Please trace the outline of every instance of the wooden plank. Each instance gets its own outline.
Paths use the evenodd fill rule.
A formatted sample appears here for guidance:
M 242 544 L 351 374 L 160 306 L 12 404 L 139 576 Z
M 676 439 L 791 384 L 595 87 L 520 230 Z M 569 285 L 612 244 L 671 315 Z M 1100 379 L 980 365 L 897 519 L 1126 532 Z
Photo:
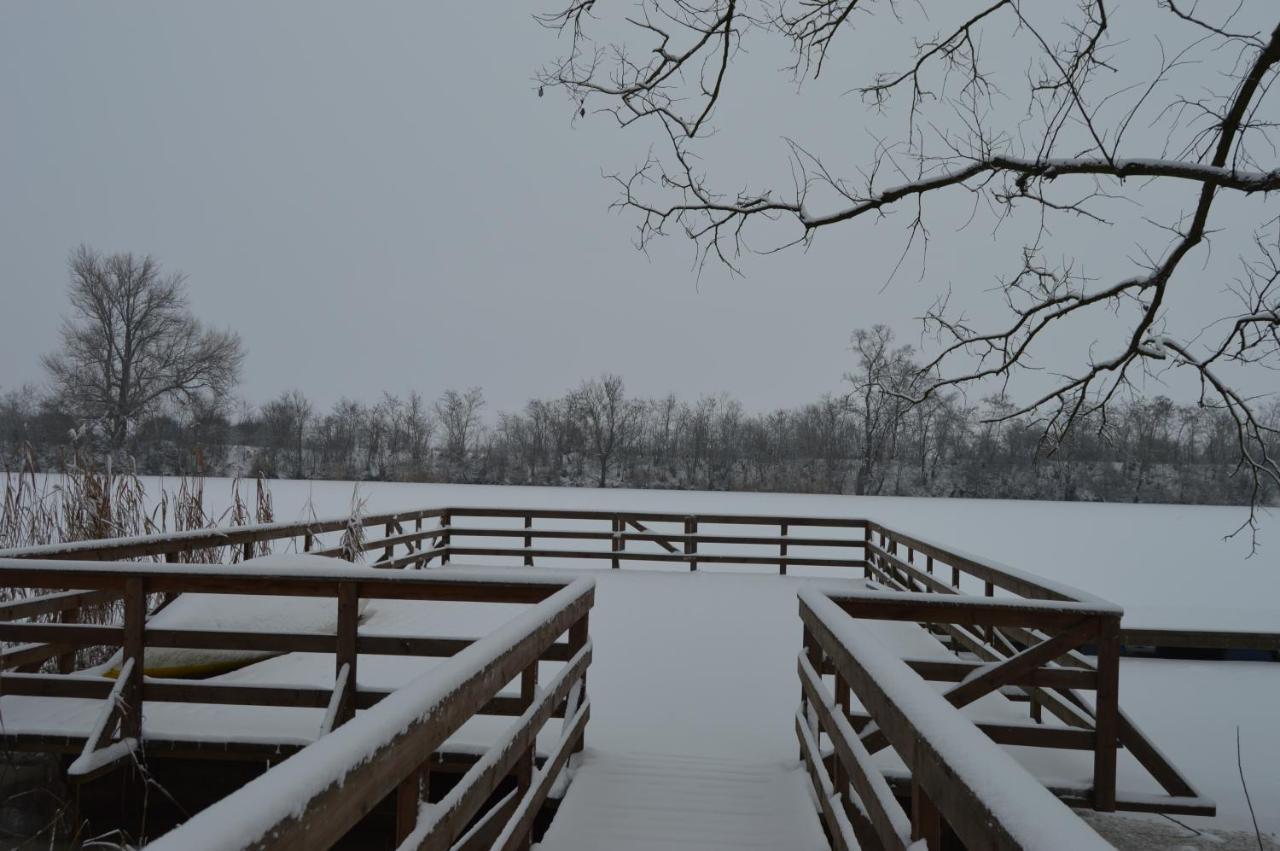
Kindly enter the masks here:
M 335 683 L 329 700 L 326 705 L 326 710 L 319 728 L 318 735 L 322 737 L 326 735 L 350 717 L 344 718 L 342 716 L 349 706 L 354 711 L 354 701 L 351 693 L 355 691 L 355 685 L 351 667 L 346 663 L 342 663 L 339 668 L 335 678 Z
M 531 554 L 540 558 L 581 559 L 591 559 L 602 560 L 616 558 L 621 560 L 693 564 L 701 562 L 723 564 L 766 565 L 776 566 L 781 558 L 777 556 L 758 556 L 712 553 L 697 553 L 696 546 L 697 539 L 694 535 L 692 540 L 686 542 L 686 547 L 691 548 L 693 552 L 672 554 L 663 553 L 618 552 L 604 550 L 534 549 Z M 862 567 L 864 563 L 861 559 L 845 559 L 789 556 L 785 560 L 788 565 L 803 566 Z M 521 557 L 525 552 L 522 548 L 506 547 L 452 547 L 450 552 L 456 555 Z
M 845 612 L 856 618 L 904 621 L 923 623 L 1005 626 L 1028 626 L 1051 630 L 1071 629 L 1084 617 L 1117 614 L 1112 611 L 1086 604 L 1070 603 L 1046 603 L 1030 600 L 993 600 L 957 595 L 918 593 L 846 592 L 829 596 Z
M 120 594 L 110 591 L 65 591 L 12 601 L 0 605 L 0 621 L 12 621 L 52 613 L 73 611 L 85 606 L 99 605 L 119 599 Z
M 415 829 L 422 800 L 422 782 L 421 772 L 413 772 L 397 786 L 395 805 L 395 843 L 397 847 L 404 842 Z
M 837 764 L 844 766 L 880 845 L 887 849 L 903 849 L 908 843 L 908 837 L 903 836 L 900 826 L 910 822 L 872 761 L 872 756 L 861 743 L 848 722 L 841 724 L 834 712 L 822 686 L 820 678 L 807 657 L 802 652 L 798 659 L 798 672 L 806 699 L 816 712 L 819 720 L 819 729 L 827 733 L 837 756 Z
M 484 653 L 449 681 L 449 687 L 432 697 L 431 711 L 407 719 L 400 733 L 381 743 L 355 765 L 322 763 L 323 778 L 311 777 L 315 792 L 307 801 L 281 809 L 278 801 L 257 798 L 253 783 L 223 800 L 227 806 L 245 807 L 251 818 L 271 819 L 272 823 L 248 848 L 329 847 L 376 804 L 385 799 L 406 776 L 420 767 L 423 757 L 439 748 L 479 707 L 541 655 L 542 651 L 590 609 L 594 594 L 593 582 L 580 578 L 553 597 L 509 623 L 503 632 L 512 642 L 504 648 L 486 643 Z M 204 836 L 211 827 L 203 813 L 197 814 L 158 842 L 158 847 L 185 848 L 184 835 Z M 358 717 L 332 736 L 342 736 L 365 720 Z M 302 761 L 290 760 L 293 772 L 311 765 L 303 753 Z M 378 718 L 369 718 L 368 724 L 378 724 Z
M 334 707 L 333 726 L 338 726 L 350 720 L 355 714 L 355 692 L 358 686 L 358 654 L 357 650 L 359 611 L 359 601 L 356 583 L 344 582 L 339 584 L 339 591 L 337 599 L 337 626 L 335 660 L 335 677 L 340 679 L 344 671 L 351 684 L 350 688 L 343 691 L 341 698 Z
M 997 744 L 1067 750 L 1093 750 L 1096 738 L 1094 731 L 1067 727 L 1050 727 L 1032 723 L 1025 724 L 975 721 L 975 725 Z M 864 712 L 849 713 L 849 720 L 855 730 L 861 730 L 871 722 L 871 716 Z
M 214 566 L 196 571 L 166 569 L 160 566 L 131 563 L 68 562 L 0 559 L 0 585 L 46 588 L 67 584 L 104 589 L 122 589 L 129 579 L 145 579 L 149 593 L 193 591 L 211 593 L 329 597 L 337 596 L 339 581 L 357 582 L 360 598 L 511 603 L 538 603 L 566 586 L 567 580 L 544 578 L 506 581 L 442 579 L 429 572 L 398 572 L 358 567 L 343 567 L 347 575 L 337 575 L 332 571 L 318 571 L 246 572 L 245 566 Z M 42 640 L 23 638 L 23 630 L 50 629 L 41 635 L 60 642 L 58 630 L 74 630 L 112 629 L 108 627 L 0 623 L 0 640 Z
M 625 518 L 643 522 L 663 522 L 680 523 L 691 517 L 704 524 L 774 526 L 783 521 L 793 526 L 862 529 L 868 525 L 868 521 L 854 518 L 786 515 L 732 514 L 690 514 L 663 512 L 622 512 Z M 469 506 L 465 507 L 450 507 L 447 511 L 454 517 L 472 517 L 515 518 L 530 514 L 539 519 L 607 520 L 619 512 L 598 510 L 560 509 L 499 508 Z
M 520 796 L 514 788 L 496 804 L 488 809 L 484 815 L 452 846 L 451 851 L 488 851 L 506 823 L 511 817 L 520 801 Z
M 534 699 L 521 712 L 520 718 L 466 773 L 431 812 L 431 821 L 417 847 L 421 851 L 438 851 L 449 848 L 465 825 L 471 821 L 509 773 L 527 758 L 529 774 L 525 785 L 516 784 L 522 796 L 532 781 L 532 758 L 537 735 L 576 682 L 584 675 L 591 661 L 590 646 L 583 648 L 573 661 L 558 673 L 545 692 Z
M 626 523 L 642 535 L 635 537 L 627 536 L 634 540 L 644 540 L 653 541 L 669 553 L 677 553 L 677 548 L 670 541 L 670 535 L 665 533 L 662 534 L 654 533 L 645 525 L 634 519 L 628 519 Z
M 568 733 L 560 739 L 527 792 L 523 795 L 511 818 L 493 846 L 501 851 L 513 851 L 528 847 L 533 823 L 550 792 L 555 781 L 573 751 L 576 742 L 581 739 L 590 716 L 591 705 L 588 700 L 579 709 L 570 726 Z
M 1098 684 L 1095 703 L 1095 726 L 1098 740 L 1094 752 L 1094 808 L 1100 811 L 1114 811 L 1116 800 L 1116 768 L 1119 719 L 1118 696 L 1119 691 L 1120 617 L 1097 618 L 1096 634 Z
M 1018 654 L 980 667 L 969 677 L 942 693 L 942 697 L 958 710 L 1003 686 L 1011 684 L 1015 678 L 1030 672 L 1069 649 L 1096 635 L 1098 622 L 1094 619 L 1084 619 L 1072 628 Z M 887 746 L 888 741 L 879 729 L 865 731 L 861 736 L 864 745 L 873 754 Z
M 125 582 L 124 602 L 122 656 L 124 660 L 132 660 L 133 664 L 127 675 L 122 667 L 119 679 L 126 681 L 119 697 L 124 705 L 121 723 L 121 738 L 141 739 L 142 733 L 143 674 L 145 669 L 144 638 L 146 611 L 146 594 L 145 581 L 141 578 L 131 578 Z
M 104 645 L 120 646 L 124 639 L 124 630 L 120 627 L 82 624 L 28 623 L 7 623 L 0 623 L 0 641 L 13 642 L 54 643 L 71 647 L 86 647 Z
M 1011 685 L 1030 685 L 1042 687 L 1091 689 L 1096 688 L 1097 677 L 1096 672 L 1077 669 L 1040 667 L 1027 671 L 1020 671 L 1009 680 Z M 905 658 L 904 663 L 928 681 L 961 682 L 983 667 L 984 663 L 959 660 L 942 660 Z
M 124 660 L 118 677 L 104 701 L 79 756 L 67 769 L 67 775 L 79 782 L 90 780 L 110 769 L 118 760 L 130 755 L 139 738 L 139 734 L 129 735 L 123 733 L 132 707 L 128 704 L 126 695 L 130 692 L 135 671 L 140 662 L 139 658 L 129 657 Z M 117 726 L 121 727 L 123 744 L 114 758 L 107 755 L 99 755 L 99 751 L 109 747 L 112 743 Z
M 835 790 L 822 759 L 817 744 L 802 715 L 797 713 L 795 720 L 796 733 L 800 744 L 801 759 L 810 774 L 814 795 L 819 803 L 821 813 L 833 851 L 858 851 L 858 847 L 849 841 L 854 835 L 854 829 L 846 813 L 833 804 Z
M 980 579 L 991 581 L 996 585 L 1024 597 L 1053 600 L 1080 601 L 1084 597 L 1068 593 L 1069 589 L 1043 584 L 1030 575 L 1005 571 L 888 528 L 875 523 L 869 523 L 868 528 L 882 533 L 895 541 L 906 545 L 926 555 L 931 556 L 952 566 L 955 571 L 963 571 Z
M 1225 630 L 1163 629 L 1121 627 L 1120 644 L 1127 646 L 1147 646 L 1210 649 L 1232 649 L 1280 652 L 1280 633 L 1266 632 Z
M 923 786 L 952 829 L 967 847 L 1014 849 L 1024 847 L 1017 836 L 1026 834 L 1025 827 L 1019 828 L 1003 823 L 993 808 L 1001 806 L 999 783 L 1024 782 L 1015 774 L 1004 781 L 992 776 L 972 785 L 961 777 L 957 767 L 948 763 L 940 746 L 919 730 L 908 712 L 903 711 L 858 656 L 871 653 L 876 672 L 893 663 L 872 637 L 856 648 L 837 639 L 823 618 L 829 609 L 833 616 L 840 611 L 830 599 L 802 592 L 800 603 L 801 618 L 855 691 L 860 701 L 874 717 L 902 761 L 912 769 L 912 778 Z M 1037 811 L 1045 831 L 1065 831 L 1059 840 L 1083 843 L 1079 847 L 1092 847 L 1086 837 L 1101 841 L 1066 808 Z M 911 689 L 913 713 L 941 698 L 925 682 L 894 678 L 894 689 Z M 851 622 L 843 625 L 845 636 L 854 629 L 866 630 Z M 809 598 L 824 609 L 821 617 L 809 606 Z M 996 759 L 1001 752 L 992 744 L 991 759 Z M 966 748 L 976 747 L 976 741 L 963 744 Z M 1018 770 L 1016 764 L 1006 761 L 1011 770 Z M 962 742 L 951 742 L 957 748 Z M 956 734 L 965 728 L 956 727 Z

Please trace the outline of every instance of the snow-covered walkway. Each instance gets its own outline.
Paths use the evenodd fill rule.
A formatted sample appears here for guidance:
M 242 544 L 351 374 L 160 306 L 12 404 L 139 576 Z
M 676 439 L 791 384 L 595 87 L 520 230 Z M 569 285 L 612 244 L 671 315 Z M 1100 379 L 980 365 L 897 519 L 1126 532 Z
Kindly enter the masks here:
M 825 841 L 805 785 L 809 781 L 796 766 L 776 763 L 744 762 L 699 756 L 645 755 L 607 752 L 592 748 L 587 753 L 552 825 L 539 847 L 544 851 L 595 851 L 612 848 L 621 851 L 682 851 L 686 849 L 827 849 Z
M 765 576 L 618 571 L 598 574 L 596 613 L 591 626 L 595 651 L 588 687 L 593 703 L 586 750 L 555 820 L 540 846 L 543 851 L 641 851 L 750 848 L 823 849 L 827 847 L 800 767 L 792 722 L 800 691 L 793 671 L 801 640 L 794 581 Z

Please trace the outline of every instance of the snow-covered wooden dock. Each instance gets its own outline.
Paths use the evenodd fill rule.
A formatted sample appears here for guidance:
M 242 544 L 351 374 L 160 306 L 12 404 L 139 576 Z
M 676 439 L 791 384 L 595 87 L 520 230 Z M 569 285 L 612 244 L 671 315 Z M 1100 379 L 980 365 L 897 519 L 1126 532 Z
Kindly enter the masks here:
M 73 546 L 0 560 L 5 584 L 55 593 L 5 606 L 0 638 L 12 642 L 0 686 L 6 748 L 69 753 L 81 778 L 122 770 L 142 759 L 252 758 L 276 766 L 157 843 L 161 847 L 282 847 L 292 838 L 315 848 L 336 842 L 374 809 L 392 812 L 387 847 L 523 847 L 537 837 L 545 848 L 898 847 L 920 836 L 931 847 L 993 835 L 1003 847 L 1039 847 L 1007 800 L 1068 831 L 1089 830 L 1064 805 L 1205 814 L 1214 807 L 1118 707 L 1119 610 L 1083 593 L 864 521 L 829 517 L 631 514 L 573 510 L 443 508 L 364 518 L 384 533 L 344 547 L 379 554 L 378 568 L 278 555 L 234 565 L 186 564 L 211 546 L 258 557 L 266 546 L 338 556 L 346 519 Z M 164 595 L 212 592 L 331 597 L 337 616 L 327 635 L 281 624 L 175 626 L 137 616 Z M 153 648 L 255 649 L 269 658 L 206 679 L 181 679 L 125 670 L 113 681 L 102 667 L 63 674 L 33 672 L 41 664 L 67 670 L 70 647 L 115 644 L 143 664 Z M 124 599 L 123 622 L 102 626 L 64 615 L 104 599 Z M 165 557 L 168 563 L 85 563 L 85 558 Z M 970 731 L 940 738 L 969 741 L 957 754 L 940 747 L 938 729 Z M 1008 765 L 989 778 L 965 764 Z M 1040 792 L 1011 794 L 1028 780 Z M 567 568 L 600 561 L 615 569 Z

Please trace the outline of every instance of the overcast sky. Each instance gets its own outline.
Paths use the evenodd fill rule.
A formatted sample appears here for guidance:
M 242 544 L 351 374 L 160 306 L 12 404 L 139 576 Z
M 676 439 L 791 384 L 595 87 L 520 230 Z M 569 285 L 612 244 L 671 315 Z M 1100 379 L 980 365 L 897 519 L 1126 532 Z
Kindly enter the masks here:
M 634 220 L 607 210 L 616 195 L 601 173 L 627 168 L 643 155 L 648 139 L 621 135 L 603 119 L 576 122 L 561 97 L 537 98 L 534 71 L 558 52 L 554 38 L 532 21 L 524 5 L 469 3 L 73 3 L 8 1 L 0 12 L 0 390 L 41 377 L 38 356 L 52 348 L 65 300 L 67 253 L 81 241 L 101 250 L 149 253 L 188 276 L 192 307 L 205 322 L 238 330 L 249 350 L 240 394 L 255 403 L 295 386 L 327 405 L 342 395 L 374 400 L 379 391 L 418 389 L 431 398 L 449 387 L 483 386 L 491 408 L 515 408 L 532 396 L 552 396 L 603 370 L 621 373 L 633 394 L 730 392 L 754 410 L 797 404 L 839 388 L 852 329 L 883 321 L 916 340 L 915 315 L 961 270 L 974 290 L 986 290 L 1010 261 L 990 262 L 986 230 L 953 239 L 946 219 L 924 281 L 913 271 L 882 287 L 902 245 L 889 225 L 871 225 L 820 241 L 812 250 L 747 261 L 743 279 L 714 268 L 696 276 L 689 243 L 670 239 L 647 256 L 633 249 Z M 753 145 L 736 166 L 785 167 L 781 140 L 795 91 L 766 53 L 760 87 L 726 103 L 727 119 L 757 128 Z M 854 102 L 846 113 L 804 119 L 799 126 L 837 151 L 846 137 L 861 137 Z M 1118 233 L 1114 246 L 1096 245 L 1099 275 L 1132 270 L 1131 239 Z M 863 53 L 844 58 L 846 71 L 870 76 L 874 59 Z

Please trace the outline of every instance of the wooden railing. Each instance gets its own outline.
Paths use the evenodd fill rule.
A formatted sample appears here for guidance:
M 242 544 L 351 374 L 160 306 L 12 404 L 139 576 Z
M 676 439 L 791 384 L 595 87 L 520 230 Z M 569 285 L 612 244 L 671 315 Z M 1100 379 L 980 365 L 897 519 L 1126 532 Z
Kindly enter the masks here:
M 404 848 L 528 848 L 533 821 L 575 746 L 581 741 L 591 708 L 583 687 L 591 655 L 586 623 L 593 600 L 593 580 L 579 579 L 557 591 L 491 635 L 477 641 L 440 666 L 393 693 L 390 697 L 275 767 L 149 846 L 157 849 L 326 848 L 338 841 L 379 801 L 394 793 L 397 806 L 396 846 Z M 514 679 L 519 677 L 522 708 L 517 719 L 440 802 L 425 807 L 422 799 L 429 756 Z M 556 744 L 538 771 L 533 764 L 536 736 L 560 706 L 566 719 Z M 538 663 L 567 631 L 569 655 L 566 665 L 540 690 L 537 681 Z M 515 788 L 495 803 L 490 802 L 503 779 L 514 772 Z
M 82 770 L 125 755 L 105 752 L 138 726 L 139 700 L 325 707 L 332 726 L 345 729 L 354 711 L 380 705 L 389 692 L 355 687 L 357 653 L 450 656 L 470 651 L 470 640 L 445 637 L 359 635 L 353 601 L 369 596 L 539 603 L 566 583 L 515 567 L 575 560 L 672 564 L 694 570 L 706 564 L 771 568 L 856 568 L 874 583 L 871 591 L 839 595 L 828 603 L 855 617 L 919 623 L 957 656 L 952 659 L 905 659 L 899 664 L 924 679 L 950 684 L 940 698 L 958 718 L 958 708 L 993 692 L 1028 704 L 1028 723 L 978 723 L 989 743 L 1093 752 L 1093 783 L 1049 790 L 1072 806 L 1207 815 L 1215 810 L 1118 707 L 1120 609 L 1078 589 L 937 545 L 868 520 L 822 517 L 466 507 L 447 507 L 292 524 L 284 523 L 37 548 L 0 559 L 0 585 L 57 592 L 0 605 L 0 642 L 17 643 L 3 651 L 0 668 L 20 671 L 0 675 L 0 693 L 89 697 L 123 707 L 119 716 L 103 714 L 104 735 L 28 743 L 33 749 L 77 751 Z M 42 666 L 67 672 L 76 649 L 95 645 L 124 647 L 126 658 L 144 659 L 146 646 L 334 652 L 337 660 L 333 688 L 283 689 L 176 680 L 142 680 L 139 663 L 116 683 L 96 678 L 33 673 Z M 335 635 L 243 633 L 145 628 L 138 614 L 159 594 L 218 589 L 231 593 L 294 593 L 335 597 L 341 618 Z M 807 702 L 826 720 L 820 734 L 845 738 L 844 768 L 837 759 L 817 785 L 851 778 L 863 761 L 852 740 L 868 754 L 889 745 L 903 753 L 875 708 L 851 711 L 850 693 L 858 688 L 835 666 L 836 651 L 821 647 L 821 657 L 800 664 Z M 273 546 L 330 556 L 377 551 L 376 569 L 341 566 L 314 571 L 318 585 L 293 572 L 283 577 L 253 563 L 184 569 L 173 563 L 205 562 L 213 551 L 240 560 Z M 527 681 L 517 696 L 492 692 L 469 713 L 518 716 L 521 730 L 535 729 L 551 717 L 576 717 L 568 697 L 557 697 L 549 711 Z M 1125 748 L 1165 791 L 1163 796 L 1125 795 L 1116 790 L 1116 759 Z M 917 781 L 913 774 L 866 773 L 858 795 L 908 794 Z M 472 568 L 390 571 L 384 568 L 448 565 L 454 557 L 513 563 L 505 579 Z M 539 652 L 541 659 L 575 663 L 585 642 L 586 618 L 567 643 L 548 643 Z M 506 745 L 473 767 L 478 797 L 510 756 Z M 529 779 L 521 796 L 506 797 L 490 825 L 529 814 L 521 800 L 540 784 Z M 124 610 L 122 624 L 87 623 L 84 608 L 113 602 Z M 825 705 L 843 706 L 823 715 L 805 663 L 817 677 L 840 676 Z M 107 559 L 162 558 L 167 562 L 111 565 L 47 559 Z M 470 799 L 460 801 L 447 824 L 458 827 L 475 816 Z M 806 652 L 813 654 L 819 630 L 811 610 L 806 623 Z M 410 825 L 415 800 L 405 791 L 400 823 Z M 356 529 L 382 528 L 382 537 L 356 533 Z M 523 748 L 518 729 L 510 747 Z M 1058 723 L 1044 724 L 1046 710 Z
M 333 538 L 354 524 L 364 530 L 382 527 L 383 537 L 363 537 L 357 548 L 361 552 L 381 551 L 374 566 L 394 568 L 449 562 L 453 556 L 509 558 L 529 567 L 539 559 L 607 560 L 615 568 L 628 561 L 682 564 L 693 570 L 707 564 L 774 566 L 784 575 L 791 566 L 863 568 L 866 522 L 855 518 L 597 511 L 520 508 L 448 507 L 299 523 L 277 523 L 37 547 L 0 552 L 0 557 L 111 560 L 153 557 L 172 562 L 203 561 L 205 552 L 229 547 L 234 559 L 246 559 L 272 545 L 287 544 L 297 550 L 327 556 L 350 555 L 349 550 Z M 764 527 L 764 531 L 745 535 L 707 530 L 714 527 Z M 817 549 L 835 551 L 836 555 L 804 555 Z M 548 525 L 548 521 L 576 521 L 577 526 Z M 574 547 L 540 545 L 549 541 L 574 543 Z
M 868 523 L 866 577 L 894 594 L 844 595 L 836 600 L 844 610 L 861 618 L 911 621 L 922 625 L 957 654 L 965 654 L 971 661 L 906 660 L 906 664 L 927 680 L 960 683 L 946 693 L 955 706 L 963 705 L 983 682 L 996 688 L 1007 698 L 1027 701 L 1031 725 L 983 724 L 979 727 L 998 743 L 1037 747 L 1092 750 L 1094 754 L 1094 778 L 1090 786 L 1054 786 L 1055 795 L 1069 804 L 1097 809 L 1212 815 L 1216 809 L 1142 732 L 1119 706 L 1120 608 L 1079 589 L 953 551 L 875 523 Z M 1166 795 L 1118 795 L 1116 788 L 1116 752 L 1124 748 L 1163 789 Z M 1084 611 L 1096 612 L 1095 621 L 1073 625 L 1066 621 Z M 1064 726 L 1042 726 L 1046 711 Z M 867 723 L 866 717 L 850 716 L 856 727 Z M 1081 691 L 1095 691 L 1092 703 L 1080 695 Z
M 73 779 L 88 780 L 133 757 L 142 741 L 143 703 L 157 702 L 325 708 L 324 719 L 315 734 L 321 744 L 358 717 L 366 731 L 381 717 L 405 718 L 406 737 L 396 737 L 377 752 L 378 776 L 355 789 L 348 777 L 347 794 L 359 792 L 362 809 L 325 802 L 319 808 L 325 828 L 303 825 L 308 848 L 341 837 L 378 798 L 399 786 L 398 833 L 408 835 L 415 827 L 421 768 L 437 747 L 471 717 L 484 714 L 514 716 L 517 720 L 489 757 L 477 763 L 455 790 L 455 813 L 430 832 L 431 842 L 462 829 L 505 776 L 514 772 L 521 795 L 487 822 L 494 830 L 506 824 L 517 848 L 570 749 L 580 742 L 588 711 L 583 683 L 590 658 L 587 615 L 593 601 L 593 581 L 537 577 L 524 573 L 445 570 L 392 572 L 337 563 L 331 568 L 283 571 L 251 562 L 233 567 L 0 559 L 0 584 L 34 590 L 72 587 L 86 590 L 53 593 L 0 606 L 0 640 L 63 651 L 90 646 L 122 647 L 122 664 L 116 681 L 96 676 L 25 673 L 0 673 L 0 694 L 103 700 L 98 719 L 87 734 L 68 735 L 58 742 L 3 732 L 6 749 L 67 750 L 79 753 L 68 773 Z M 190 592 L 334 598 L 338 624 L 334 634 L 153 628 L 146 625 L 147 603 L 155 594 Z M 148 646 L 334 653 L 336 677 L 330 689 L 144 678 Z M 477 639 L 409 635 L 360 635 L 357 602 L 362 599 L 429 600 L 530 604 L 531 609 L 493 636 Z M 360 654 L 452 657 L 409 687 L 397 690 L 359 688 L 357 664 Z M 18 622 L 92 600 L 123 599 L 123 618 L 116 624 Z M 550 718 L 565 718 L 564 751 L 545 762 L 536 784 L 533 778 L 535 736 Z M 539 661 L 565 663 L 548 687 L 536 692 Z M 504 685 L 519 678 L 519 695 L 500 694 Z M 401 772 L 409 754 L 416 763 Z
M 851 605 L 861 617 L 874 595 L 833 599 L 813 589 L 799 592 L 805 648 L 797 663 L 804 697 L 795 721 L 802 757 L 812 779 L 829 836 L 836 851 L 876 848 L 902 851 L 921 839 L 931 851 L 954 846 L 950 836 L 972 849 L 1105 848 L 1111 847 L 1004 751 L 956 712 L 956 707 L 1011 680 L 1035 681 L 1049 650 L 976 672 L 940 695 L 847 613 Z M 950 601 L 948 616 L 965 621 L 980 617 L 1001 622 L 1031 622 L 1034 608 L 1064 630 L 1060 635 L 1074 637 L 1103 628 L 1117 613 L 1073 606 L 1069 610 L 1027 605 L 1013 607 Z M 871 755 L 884 745 L 892 747 L 910 771 L 910 816 L 904 809 Z M 849 711 L 851 694 L 868 710 L 861 718 Z M 831 743 L 831 756 L 825 759 L 821 745 L 824 738 Z M 834 690 L 824 684 L 825 671 L 834 673 Z M 898 613 L 908 615 L 908 603 Z

